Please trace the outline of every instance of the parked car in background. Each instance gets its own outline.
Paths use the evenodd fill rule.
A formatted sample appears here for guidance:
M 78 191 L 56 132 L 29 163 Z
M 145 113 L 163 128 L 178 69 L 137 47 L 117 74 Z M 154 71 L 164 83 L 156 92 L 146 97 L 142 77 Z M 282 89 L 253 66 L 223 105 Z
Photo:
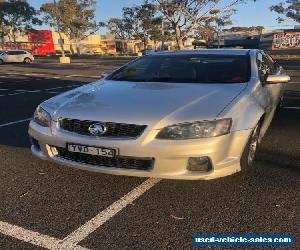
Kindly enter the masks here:
M 106 173 L 123 175 L 179 179 L 212 179 L 232 174 L 242 170 L 247 170 L 253 166 L 257 147 L 268 128 L 283 94 L 284 86 L 291 78 L 285 74 L 283 69 L 261 50 L 229 49 L 171 52 L 158 52 L 140 58 L 124 66 L 120 69 L 92 84 L 86 85 L 52 98 L 39 105 L 30 124 L 29 131 L 32 143 L 31 150 L 38 157 L 73 167 Z
M 30 52 L 23 50 L 7 50 L 9 51 L 4 51 L 1 53 L 0 54 L 0 64 L 9 63 L 32 63 L 30 62 L 34 61 L 34 57 Z

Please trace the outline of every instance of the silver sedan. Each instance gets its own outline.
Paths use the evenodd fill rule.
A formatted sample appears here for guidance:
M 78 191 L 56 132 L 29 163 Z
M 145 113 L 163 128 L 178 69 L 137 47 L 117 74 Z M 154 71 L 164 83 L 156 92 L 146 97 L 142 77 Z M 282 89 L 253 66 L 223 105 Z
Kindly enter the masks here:
M 38 106 L 28 129 L 32 143 L 32 153 L 42 159 L 53 161 L 67 166 L 110 174 L 178 179 L 211 179 L 226 176 L 252 167 L 257 147 L 267 130 L 282 99 L 284 84 L 290 80 L 281 67 L 261 50 L 219 49 L 215 50 L 181 51 L 177 52 L 160 52 L 145 56 L 136 60 L 95 82 L 51 98 Z

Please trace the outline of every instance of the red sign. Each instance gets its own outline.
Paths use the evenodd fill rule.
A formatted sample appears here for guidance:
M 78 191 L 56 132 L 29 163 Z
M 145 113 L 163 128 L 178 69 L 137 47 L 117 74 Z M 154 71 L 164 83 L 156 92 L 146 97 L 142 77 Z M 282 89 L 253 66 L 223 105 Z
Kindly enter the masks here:
M 52 31 L 44 30 L 37 30 L 30 33 L 29 32 L 28 39 L 31 44 L 31 50 L 34 55 L 51 55 L 55 54 L 55 52 L 53 40 L 52 35 Z

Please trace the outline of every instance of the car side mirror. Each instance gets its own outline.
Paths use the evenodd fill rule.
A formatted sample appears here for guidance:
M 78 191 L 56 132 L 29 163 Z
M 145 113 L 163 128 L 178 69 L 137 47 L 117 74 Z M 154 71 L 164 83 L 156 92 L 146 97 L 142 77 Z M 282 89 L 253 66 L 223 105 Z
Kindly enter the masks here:
M 112 72 L 104 72 L 102 73 L 101 74 L 101 78 L 105 78 L 109 76 L 111 73 Z
M 266 84 L 274 84 L 283 83 L 287 83 L 291 80 L 290 76 L 286 75 L 269 75 L 266 80 Z

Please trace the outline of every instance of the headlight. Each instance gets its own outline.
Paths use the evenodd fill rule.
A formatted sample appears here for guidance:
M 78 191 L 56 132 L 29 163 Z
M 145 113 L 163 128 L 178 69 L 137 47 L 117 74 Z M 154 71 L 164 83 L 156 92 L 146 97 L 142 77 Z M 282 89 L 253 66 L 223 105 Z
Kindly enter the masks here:
M 206 121 L 189 123 L 185 123 L 169 126 L 162 129 L 158 134 L 156 138 L 161 139 L 172 139 L 174 140 L 189 139 L 206 138 L 219 136 L 227 134 L 230 132 L 232 121 L 233 120 L 228 118 L 226 119 L 222 119 L 211 121 Z
M 40 125 L 44 127 L 50 127 L 51 119 L 51 117 L 49 113 L 39 106 L 38 106 L 34 114 L 34 118 L 33 120 Z

